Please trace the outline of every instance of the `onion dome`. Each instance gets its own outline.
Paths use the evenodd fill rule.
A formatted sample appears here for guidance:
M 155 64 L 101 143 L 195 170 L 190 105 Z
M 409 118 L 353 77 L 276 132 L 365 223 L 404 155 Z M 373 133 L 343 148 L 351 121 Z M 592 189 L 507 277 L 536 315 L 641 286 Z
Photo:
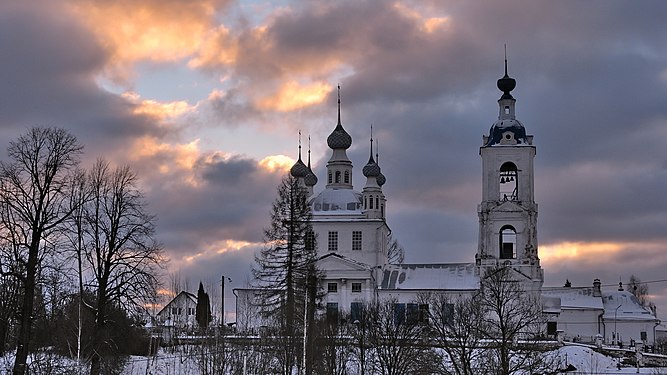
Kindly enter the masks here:
M 316 185 L 318 181 L 318 179 L 312 170 L 311 165 L 311 155 L 310 142 L 311 140 L 309 135 L 308 140 L 308 162 L 307 166 L 308 172 L 304 179 L 305 185 L 311 187 Z
M 340 119 L 336 127 L 332 133 L 328 136 L 327 141 L 328 146 L 332 149 L 348 149 L 352 143 L 352 139 L 350 135 L 345 131 L 341 124 Z
M 507 65 L 507 57 L 505 57 L 505 75 L 501 78 L 497 80 L 497 86 L 499 90 L 503 92 L 501 99 L 512 99 L 512 95 L 510 93 L 516 86 L 516 80 L 508 76 Z
M 297 162 L 293 165 L 290 171 L 291 176 L 295 178 L 303 178 L 307 176 L 309 172 L 309 169 L 302 161 L 300 157 Z
M 386 182 L 386 177 L 380 172 L 376 178 L 376 181 L 379 186 L 383 186 Z
M 297 162 L 293 165 L 290 171 L 291 176 L 295 178 L 303 178 L 307 176 L 310 170 L 310 168 L 305 165 L 301 159 L 301 133 L 299 130 L 299 135 L 298 158 Z
M 309 170 L 308 174 L 305 176 L 304 181 L 307 187 L 308 186 L 314 186 L 317 184 L 318 180 L 318 179 L 314 173 L 313 174 L 312 170 Z
M 340 107 L 340 85 L 338 88 L 338 122 L 336 127 L 332 133 L 328 136 L 327 141 L 328 146 L 332 149 L 348 149 L 352 143 L 352 139 L 350 135 L 346 132 L 342 126 L 341 122 Z
M 362 172 L 365 177 L 376 177 L 380 175 L 380 168 L 376 162 L 374 160 L 372 156 L 371 156 L 368 162 L 363 168 Z

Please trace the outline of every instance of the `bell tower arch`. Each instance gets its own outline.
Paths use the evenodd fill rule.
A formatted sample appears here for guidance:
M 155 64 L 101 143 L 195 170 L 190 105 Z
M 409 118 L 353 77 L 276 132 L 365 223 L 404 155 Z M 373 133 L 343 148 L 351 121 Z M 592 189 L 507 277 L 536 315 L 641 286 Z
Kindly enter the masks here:
M 507 60 L 505 60 L 505 74 L 497 83 L 497 87 L 504 93 L 498 101 L 499 113 L 497 121 L 492 125 L 488 136 L 483 136 L 483 143 L 479 150 L 482 161 L 482 200 L 478 207 L 479 225 L 479 237 L 476 263 L 482 275 L 486 269 L 502 266 L 509 266 L 521 273 L 532 283 L 535 290 L 541 287 L 543 280 L 543 273 L 538 256 L 537 233 L 537 205 L 534 198 L 534 158 L 537 150 L 533 144 L 533 136 L 527 135 L 524 127 L 515 115 L 515 105 L 516 101 L 510 93 L 516 86 L 516 81 L 507 75 Z

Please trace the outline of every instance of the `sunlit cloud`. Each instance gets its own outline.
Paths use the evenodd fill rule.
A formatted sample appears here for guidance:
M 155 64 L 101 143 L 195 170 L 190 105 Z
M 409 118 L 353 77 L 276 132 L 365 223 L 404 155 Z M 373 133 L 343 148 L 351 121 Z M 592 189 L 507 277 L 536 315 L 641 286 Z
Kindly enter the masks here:
M 138 161 L 149 159 L 153 159 L 157 160 L 157 171 L 162 174 L 170 173 L 180 169 L 181 170 L 191 171 L 195 165 L 200 155 L 198 146 L 199 139 L 183 144 L 172 144 L 161 142 L 151 137 L 143 137 L 136 140 L 132 148 L 131 158 Z M 194 183 L 194 179 L 190 182 Z
M 192 68 L 199 68 L 209 66 L 218 66 L 231 65 L 236 61 L 239 50 L 238 44 L 231 34 L 231 31 L 223 25 L 209 32 L 203 40 L 197 54 L 187 64 Z
M 423 31 L 430 34 L 440 30 L 446 27 L 450 20 L 449 17 L 432 17 L 428 16 L 416 9 L 409 7 L 408 5 L 396 2 L 393 7 L 404 16 L 417 22 L 421 29 Z
M 229 252 L 242 251 L 246 249 L 251 249 L 253 250 L 263 245 L 263 243 L 259 243 L 229 239 L 225 240 L 221 240 L 209 245 L 204 249 L 193 254 L 183 256 L 181 260 L 187 264 L 204 260 Z
M 295 160 L 288 156 L 284 155 L 272 155 L 266 157 L 258 162 L 259 166 L 264 169 L 270 172 L 285 172 L 289 171 L 291 167 L 295 162 Z
M 283 84 L 275 94 L 263 98 L 259 100 L 258 105 L 261 109 L 270 110 L 276 110 L 282 112 L 286 112 L 321 103 L 334 88 L 325 82 L 315 82 L 308 84 L 302 84 L 296 81 L 292 80 Z
M 150 116 L 162 120 L 175 118 L 187 113 L 191 113 L 195 110 L 195 106 L 190 105 L 185 101 L 175 101 L 163 103 L 155 100 L 143 100 L 138 93 L 127 91 L 120 96 L 137 105 L 136 106 L 133 111 L 134 114 L 141 114 Z
M 540 245 L 540 258 L 544 264 L 555 263 L 561 261 L 568 260 L 600 257 L 604 255 L 608 256 L 618 252 L 624 249 L 624 245 L 617 243 L 595 242 L 562 242 L 548 245 Z
M 144 60 L 161 62 L 178 60 L 191 55 L 197 51 L 212 25 L 213 18 L 219 2 L 214 0 L 174 1 L 133 0 L 103 1 L 84 0 L 70 2 L 72 8 L 96 35 L 100 41 L 112 53 L 112 65 L 109 73 L 119 79 L 127 78 L 128 72 L 127 66 L 135 61 Z

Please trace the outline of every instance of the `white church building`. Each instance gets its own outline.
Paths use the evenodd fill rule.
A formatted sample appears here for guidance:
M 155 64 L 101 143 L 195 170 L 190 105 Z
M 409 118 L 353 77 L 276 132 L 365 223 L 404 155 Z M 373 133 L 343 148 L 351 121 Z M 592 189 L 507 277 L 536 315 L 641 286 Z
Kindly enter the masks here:
M 536 151 L 532 135 L 528 135 L 522 123 L 516 118 L 515 107 L 516 101 L 511 94 L 517 82 L 508 76 L 505 61 L 505 75 L 496 83 L 502 94 L 498 101 L 499 114 L 488 135 L 484 135 L 479 151 L 482 161 L 482 198 L 478 206 L 479 228 L 478 246 L 474 261 L 470 263 L 422 264 L 390 264 L 388 260 L 388 246 L 390 231 L 386 221 L 387 200 L 381 187 L 387 182 L 373 153 L 373 140 L 371 135 L 369 160 L 361 170 L 367 181 L 360 191 L 353 187 L 353 165 L 346 152 L 352 144 L 352 139 L 341 124 L 340 95 L 338 102 L 338 122 L 326 141 L 331 151 L 323 189 L 316 191 L 318 180 L 310 166 L 310 150 L 307 165 L 299 158 L 289 173 L 302 183 L 310 195 L 313 229 L 317 236 L 318 267 L 325 275 L 321 282 L 327 314 L 343 317 L 351 314 L 352 321 L 364 301 L 394 298 L 404 311 L 428 309 L 428 305 L 418 305 L 417 294 L 434 291 L 456 295 L 477 293 L 486 270 L 504 266 L 512 268 L 528 290 L 542 295 L 543 310 L 551 322 L 545 328 L 551 335 L 557 332 L 566 337 L 592 342 L 597 337 L 607 343 L 642 341 L 650 345 L 654 343 L 656 325 L 660 323 L 651 312 L 643 308 L 629 292 L 615 291 L 607 293 L 601 290 L 599 279 L 591 288 L 543 288 L 544 277 L 538 254 L 537 227 L 537 205 L 534 199 L 534 159 Z M 244 331 L 262 324 L 258 314 L 253 313 L 253 300 L 262 296 L 257 289 L 237 288 L 237 330 Z

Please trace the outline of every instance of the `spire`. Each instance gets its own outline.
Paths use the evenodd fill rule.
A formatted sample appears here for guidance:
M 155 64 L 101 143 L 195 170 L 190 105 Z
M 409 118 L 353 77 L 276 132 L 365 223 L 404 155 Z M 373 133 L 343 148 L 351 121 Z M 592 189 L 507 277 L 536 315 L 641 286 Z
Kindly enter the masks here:
M 379 166 L 379 140 L 376 139 L 376 163 L 380 169 L 380 174 L 376 177 L 376 181 L 381 188 L 386 182 L 386 177 L 382 174 L 381 169 Z
M 375 160 L 373 160 L 373 127 L 371 123 L 370 128 L 370 151 L 369 164 L 371 163 L 375 163 Z
M 298 134 L 298 159 L 301 160 L 301 150 L 302 146 L 301 145 L 301 132 L 299 129 Z
M 364 167 L 362 171 L 363 175 L 367 177 L 377 177 L 380 173 L 380 169 L 379 167 L 373 158 L 373 148 L 372 127 L 371 123 L 370 132 L 370 154 L 368 163 Z
M 308 163 L 307 165 L 310 170 L 311 167 L 311 138 L 309 134 L 308 139 Z
M 508 75 L 508 66 L 507 59 L 506 44 L 505 46 L 505 56 L 504 63 L 505 73 L 503 77 L 497 81 L 497 86 L 499 90 L 503 91 L 503 95 L 502 95 L 501 99 L 514 99 L 510 93 L 516 86 L 516 81 Z
M 338 121 L 336 126 L 334 130 L 327 139 L 328 146 L 332 149 L 348 149 L 351 145 L 352 141 L 351 137 L 345 130 L 342 125 L 341 120 L 341 110 L 340 89 L 340 85 L 338 85 Z
M 316 185 L 318 181 L 318 180 L 311 167 L 311 143 L 310 134 L 308 137 L 308 161 L 307 166 L 308 172 L 304 179 L 305 185 L 311 188 L 312 188 L 312 186 Z M 312 195 L 312 190 L 311 193 Z
M 340 85 L 339 83 L 337 87 L 338 101 L 338 120 L 337 125 L 340 126 L 341 126 L 341 108 L 340 89 Z
M 292 167 L 290 170 L 291 175 L 296 178 L 301 178 L 305 177 L 308 173 L 308 167 L 302 162 L 301 155 L 301 132 L 299 129 L 298 152 L 298 159 L 296 163 Z

